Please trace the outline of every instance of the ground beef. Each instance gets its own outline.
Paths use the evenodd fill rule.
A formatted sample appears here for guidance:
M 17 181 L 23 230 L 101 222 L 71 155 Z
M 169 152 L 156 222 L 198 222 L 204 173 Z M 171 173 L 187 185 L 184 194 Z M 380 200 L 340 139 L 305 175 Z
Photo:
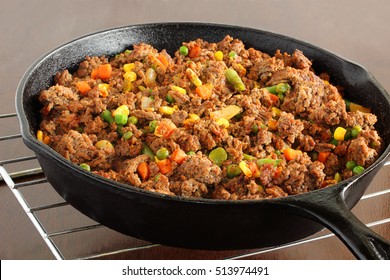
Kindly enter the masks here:
M 189 157 L 186 161 L 175 170 L 174 178 L 183 179 L 185 178 L 185 180 L 192 178 L 199 182 L 207 184 L 216 184 L 220 182 L 222 178 L 222 173 L 220 168 L 216 165 L 211 162 L 210 159 L 200 154 L 198 154 Z
M 359 112 L 346 104 L 341 88 L 330 83 L 331 73 L 316 74 L 312 60 L 299 50 L 294 50 L 291 54 L 278 50 L 273 54 L 267 54 L 252 48 L 248 48 L 237 38 L 227 36 L 219 42 L 208 42 L 201 39 L 182 43 L 182 47 L 188 49 L 188 55 L 177 50 L 173 55 L 145 43 L 139 43 L 112 57 L 86 57 L 73 73 L 67 68 L 53 76 L 54 84 L 39 94 L 41 120 L 36 137 L 75 164 L 89 164 L 91 172 L 106 178 L 154 192 L 185 197 L 235 200 L 244 199 L 262 199 L 299 194 L 329 186 L 355 175 L 356 171 L 346 167 L 347 161 L 353 161 L 362 168 L 366 168 L 375 161 L 382 149 L 383 143 L 375 128 L 377 117 L 366 108 Z M 112 70 L 108 74 L 100 71 L 103 66 Z M 336 135 L 336 129 L 345 131 L 345 136 Z

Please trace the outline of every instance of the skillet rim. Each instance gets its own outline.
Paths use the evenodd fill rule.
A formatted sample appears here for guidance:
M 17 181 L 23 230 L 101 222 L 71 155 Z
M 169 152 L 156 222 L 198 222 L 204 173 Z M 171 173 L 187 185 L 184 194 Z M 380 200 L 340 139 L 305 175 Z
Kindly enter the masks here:
M 70 46 L 77 42 L 96 36 L 103 36 L 115 32 L 119 32 L 133 28 L 150 29 L 154 27 L 172 27 L 176 26 L 178 28 L 182 25 L 202 27 L 215 27 L 260 33 L 280 39 L 286 40 L 330 56 L 342 62 L 343 64 L 355 66 L 361 70 L 360 74 L 363 84 L 372 83 L 379 91 L 386 100 L 390 108 L 390 96 L 384 88 L 364 66 L 328 50 L 305 41 L 282 34 L 270 31 L 255 28 L 236 25 L 218 23 L 192 22 L 156 22 L 152 23 L 145 23 L 126 25 L 95 31 L 79 37 L 77 37 L 50 50 L 33 62 L 23 75 L 17 87 L 15 101 L 16 109 L 23 141 L 35 153 L 43 154 L 51 160 L 55 160 L 64 167 L 68 168 L 78 176 L 85 176 L 99 183 L 99 188 L 107 188 L 107 191 L 117 192 L 124 196 L 133 193 L 163 200 L 173 201 L 181 203 L 196 203 L 213 205 L 224 204 L 257 204 L 286 202 L 297 197 L 304 199 L 308 197 L 319 196 L 326 190 L 332 189 L 332 191 L 343 194 L 348 187 L 354 184 L 367 175 L 377 169 L 379 170 L 386 160 L 390 153 L 390 144 L 385 148 L 375 162 L 365 169 L 363 173 L 356 175 L 328 188 L 314 190 L 309 192 L 283 197 L 269 199 L 249 200 L 251 199 L 233 201 L 217 199 L 191 198 L 169 195 L 148 191 L 129 184 L 120 183 L 86 171 L 77 165 L 67 160 L 57 152 L 50 147 L 38 141 L 31 132 L 29 128 L 29 121 L 25 112 L 25 108 L 23 103 L 24 91 L 27 81 L 36 68 L 57 52 Z M 112 54 L 105 54 L 109 56 Z

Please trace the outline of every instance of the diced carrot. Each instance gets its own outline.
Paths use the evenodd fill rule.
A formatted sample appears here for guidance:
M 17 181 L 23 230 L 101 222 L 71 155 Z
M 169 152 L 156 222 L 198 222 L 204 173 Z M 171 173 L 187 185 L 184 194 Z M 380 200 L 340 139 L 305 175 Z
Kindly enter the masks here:
M 89 90 L 90 92 L 91 88 L 89 84 L 85 81 L 78 81 L 76 84 L 77 89 L 79 90 L 82 95 L 85 95 Z
M 270 119 L 268 123 L 268 126 L 269 130 L 277 130 L 278 128 L 278 121 L 274 119 Z
M 277 103 L 279 101 L 279 97 L 277 95 L 273 94 L 269 94 L 269 96 L 273 104 Z
M 273 177 L 275 179 L 279 178 L 282 172 L 282 168 L 281 167 L 277 167 L 279 168 L 276 168 L 274 172 Z
M 212 89 L 208 86 L 204 84 L 201 85 L 196 87 L 196 92 L 200 98 L 201 97 L 203 99 L 208 99 L 212 94 Z
M 251 178 L 259 178 L 260 176 L 260 169 L 258 165 L 253 161 L 251 161 L 247 163 L 250 170 L 251 170 L 252 174 Z
M 190 50 L 189 49 L 188 57 L 193 58 L 195 58 L 199 56 L 200 54 L 201 48 L 199 44 L 194 44 Z
M 138 165 L 137 170 L 137 172 L 143 181 L 147 180 L 150 176 L 151 172 L 150 171 L 149 164 L 148 166 L 147 162 L 142 162 Z
M 163 62 L 163 61 L 160 60 L 158 55 L 151 53 L 149 53 L 148 56 L 147 56 L 151 63 L 155 65 L 157 69 L 158 68 L 160 69 L 164 72 L 165 72 L 167 67 L 166 66 Z M 163 56 L 162 54 L 161 56 Z
M 175 124 L 173 123 L 164 122 L 160 122 L 157 126 L 154 132 L 155 135 L 159 137 L 169 138 L 172 133 L 173 133 L 176 128 Z
M 95 80 L 97 80 L 99 77 L 99 72 L 97 68 L 95 69 L 93 69 L 91 73 L 91 78 Z
M 156 162 L 156 163 L 159 168 L 160 173 L 164 174 L 164 175 L 172 171 L 172 161 L 169 159 L 165 159 L 157 161 Z
M 100 64 L 98 68 L 98 76 L 99 78 L 104 80 L 105 79 L 109 79 L 111 77 L 112 69 L 111 64 Z
M 183 163 L 186 160 L 187 156 L 185 152 L 182 149 L 178 148 L 172 152 L 170 159 L 173 161 L 174 161 L 179 164 Z
M 325 163 L 330 155 L 331 155 L 331 152 L 327 151 L 328 152 L 320 152 L 318 155 L 318 156 L 317 160 L 325 164 Z
M 157 56 L 157 59 L 160 60 L 160 61 L 166 68 L 169 64 L 169 62 L 166 56 L 161 53 L 160 52 Z
M 302 152 L 303 151 L 292 149 L 293 148 L 288 148 L 283 151 L 284 156 L 288 161 L 296 159 Z

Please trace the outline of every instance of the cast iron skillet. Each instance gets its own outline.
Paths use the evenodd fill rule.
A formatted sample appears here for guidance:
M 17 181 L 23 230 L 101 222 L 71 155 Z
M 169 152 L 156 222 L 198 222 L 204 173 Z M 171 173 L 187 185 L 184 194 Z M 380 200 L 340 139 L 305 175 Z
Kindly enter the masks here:
M 55 49 L 35 62 L 23 76 L 17 89 L 16 106 L 24 142 L 36 155 L 48 180 L 62 197 L 77 209 L 98 222 L 118 231 L 134 237 L 166 245 L 189 248 L 215 250 L 257 248 L 279 245 L 298 240 L 318 232 L 325 226 L 337 235 L 358 259 L 390 259 L 390 243 L 369 229 L 349 211 L 358 202 L 376 173 L 383 165 L 390 150 L 390 131 L 387 126 L 390 118 L 390 99 L 386 92 L 365 69 L 338 56 L 315 46 L 284 36 L 268 32 L 247 28 L 214 24 L 188 23 L 164 23 L 139 25 L 117 28 L 89 35 L 73 41 Z M 37 97 L 40 91 L 50 86 L 54 73 L 67 68 L 75 69 L 80 61 L 84 60 L 87 55 L 113 55 L 131 47 L 135 43 L 146 42 L 160 50 L 165 48 L 172 56 L 182 42 L 202 38 L 210 42 L 221 41 L 228 34 L 243 41 L 247 47 L 252 47 L 273 55 L 277 49 L 291 53 L 298 48 L 308 57 L 313 60 L 313 67 L 318 74 L 324 71 L 330 74 L 334 83 L 343 86 L 349 99 L 371 108 L 378 117 L 377 129 L 384 140 L 384 151 L 374 164 L 368 168 L 361 174 L 340 183 L 335 186 L 298 195 L 261 201 L 229 201 L 194 199 L 188 199 L 157 194 L 108 180 L 85 171 L 65 159 L 49 147 L 37 141 L 35 135 L 40 120 L 39 113 L 40 106 Z

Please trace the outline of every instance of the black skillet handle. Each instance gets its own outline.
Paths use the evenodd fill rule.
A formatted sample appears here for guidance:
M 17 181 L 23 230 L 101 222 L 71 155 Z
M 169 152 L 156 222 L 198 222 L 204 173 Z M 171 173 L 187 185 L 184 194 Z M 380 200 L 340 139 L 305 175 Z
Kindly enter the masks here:
M 390 242 L 385 239 L 370 229 L 355 216 L 347 207 L 343 198 L 342 193 L 336 188 L 330 187 L 322 191 L 320 199 L 301 196 L 295 196 L 288 204 L 297 210 L 310 218 L 314 218 L 325 226 L 335 234 L 347 246 L 357 259 L 362 259 L 366 260 L 371 259 L 382 260 L 386 260 L 390 259 Z

